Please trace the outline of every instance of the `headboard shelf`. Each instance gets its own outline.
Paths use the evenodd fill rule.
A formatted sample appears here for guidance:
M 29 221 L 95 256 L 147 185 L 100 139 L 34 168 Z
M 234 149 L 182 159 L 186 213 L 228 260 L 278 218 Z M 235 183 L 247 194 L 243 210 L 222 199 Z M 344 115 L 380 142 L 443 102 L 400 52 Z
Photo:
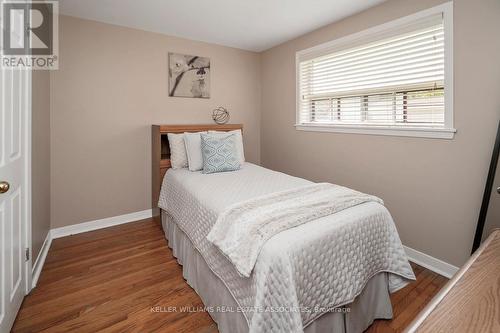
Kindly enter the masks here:
M 170 158 L 170 149 L 168 139 L 168 133 L 173 133 L 198 132 L 214 130 L 219 131 L 243 130 L 243 124 L 226 124 L 222 125 L 212 124 L 201 124 L 199 125 L 152 125 L 152 200 L 153 214 L 158 216 L 159 212 L 157 208 L 157 204 L 162 183 L 166 171 L 171 167 Z
M 152 125 L 154 126 L 158 126 L 160 133 L 164 134 L 171 133 L 197 132 L 213 130 L 222 131 L 227 131 L 239 129 L 242 129 L 243 125 L 241 124 L 225 124 L 221 125 L 213 124 L 203 124 L 199 125 Z

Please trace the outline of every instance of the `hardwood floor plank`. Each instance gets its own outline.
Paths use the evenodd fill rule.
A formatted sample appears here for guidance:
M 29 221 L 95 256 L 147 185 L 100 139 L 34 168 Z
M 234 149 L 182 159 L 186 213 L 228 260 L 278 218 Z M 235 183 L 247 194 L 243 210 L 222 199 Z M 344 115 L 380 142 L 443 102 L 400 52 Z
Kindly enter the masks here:
M 37 286 L 24 301 L 13 328 L 13 332 L 109 332 L 183 332 L 216 333 L 218 328 L 208 313 L 201 311 L 178 311 L 182 308 L 202 308 L 203 304 L 198 296 L 183 279 L 182 270 L 168 247 L 159 222 L 150 219 L 57 239 L 53 242 Z M 446 283 L 447 279 L 412 263 L 417 280 L 391 296 L 394 315 L 393 320 L 377 320 L 366 332 L 375 333 L 382 332 L 386 333 L 401 332 L 438 290 Z M 154 307 L 161 309 L 175 307 L 177 311 L 153 311 Z
M 102 229 L 56 239 L 51 247 L 55 250 L 62 248 L 70 248 L 82 244 L 99 240 L 103 240 L 107 238 L 115 238 L 128 233 L 133 233 L 142 230 L 151 230 L 155 226 L 161 230 L 161 224 L 158 223 L 154 225 L 151 224 L 151 219 L 146 219 L 138 221 Z
M 393 328 L 397 329 L 398 332 L 402 331 L 402 329 L 407 327 L 411 322 L 439 290 L 435 285 L 431 283 L 419 294 L 415 297 L 411 303 L 409 303 L 399 315 L 393 319 L 390 325 Z
M 164 239 L 160 239 L 158 240 L 153 240 L 145 244 L 136 245 L 126 249 L 116 251 L 112 253 L 104 254 L 99 254 L 89 258 L 74 262 L 61 265 L 57 267 L 47 268 L 44 272 L 43 276 L 40 277 L 41 284 L 39 284 L 45 288 L 37 288 L 36 292 L 42 290 L 53 283 L 65 278 L 88 272 L 93 268 L 101 266 L 106 266 L 112 263 L 122 262 L 129 258 L 136 258 L 144 254 L 150 254 L 156 251 L 160 247 L 164 245 Z
M 61 265 L 67 264 L 93 257 L 97 252 L 101 255 L 112 253 L 118 250 L 129 248 L 131 246 L 148 243 L 150 241 L 161 239 L 161 234 L 156 230 L 145 230 L 136 233 L 126 234 L 117 239 L 111 238 L 81 244 L 74 247 L 64 248 L 52 251 L 46 262 L 47 268 L 57 267 Z M 53 242 L 57 244 L 57 239 Z M 74 255 L 78 253 L 78 257 Z

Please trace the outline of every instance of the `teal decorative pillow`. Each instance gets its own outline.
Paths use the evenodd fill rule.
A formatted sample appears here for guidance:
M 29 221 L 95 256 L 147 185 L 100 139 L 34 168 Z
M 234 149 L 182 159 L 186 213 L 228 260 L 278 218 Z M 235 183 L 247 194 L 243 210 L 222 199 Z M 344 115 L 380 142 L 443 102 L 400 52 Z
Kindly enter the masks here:
M 238 170 L 240 167 L 239 157 L 236 142 L 236 136 L 233 134 L 225 137 L 201 133 L 201 147 L 203 159 L 203 173 L 213 173 Z

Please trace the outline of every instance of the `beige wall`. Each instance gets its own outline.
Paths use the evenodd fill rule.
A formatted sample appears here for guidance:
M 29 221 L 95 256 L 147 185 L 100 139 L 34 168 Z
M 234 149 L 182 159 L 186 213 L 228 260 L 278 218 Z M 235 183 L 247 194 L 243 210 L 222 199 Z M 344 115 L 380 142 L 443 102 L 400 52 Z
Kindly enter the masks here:
M 33 71 L 32 78 L 32 252 L 33 262 L 37 257 L 50 228 L 50 121 L 50 76 L 48 71 Z
M 500 50 L 500 0 L 455 0 L 454 5 L 454 106 L 455 126 L 458 131 L 454 140 L 446 140 L 295 131 L 294 126 L 295 119 L 295 52 L 343 36 L 407 15 L 443 2 L 439 0 L 392 0 L 264 52 L 262 56 L 262 125 L 261 132 L 262 162 L 264 166 L 317 181 L 329 181 L 378 195 L 384 199 L 394 218 L 404 244 L 455 265 L 463 264 L 470 252 L 500 111 L 500 66 L 497 61 Z
M 258 163 L 260 159 L 260 55 L 256 53 L 177 38 L 153 33 L 64 16 L 60 18 L 60 69 L 51 73 L 51 172 L 52 182 L 51 201 L 52 227 L 58 227 L 144 210 L 151 207 L 151 164 L 150 125 L 155 124 L 212 123 L 210 110 L 220 105 L 227 107 L 231 115 L 231 123 L 244 123 L 245 155 L 249 161 Z M 211 57 L 211 99 L 178 98 L 168 97 L 167 70 L 167 52 L 176 52 Z

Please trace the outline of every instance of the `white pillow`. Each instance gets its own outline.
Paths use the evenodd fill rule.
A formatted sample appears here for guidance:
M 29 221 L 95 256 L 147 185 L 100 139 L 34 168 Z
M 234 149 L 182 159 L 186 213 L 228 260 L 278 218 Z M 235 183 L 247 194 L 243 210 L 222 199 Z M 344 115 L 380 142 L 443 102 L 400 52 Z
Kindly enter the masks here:
M 168 133 L 168 138 L 170 149 L 170 155 L 171 167 L 174 169 L 184 168 L 188 166 L 188 162 L 187 158 L 185 145 L 184 140 L 184 134 L 180 134 Z
M 242 165 L 245 161 L 244 150 L 242 134 L 242 131 L 238 129 L 239 130 L 227 131 L 229 132 L 219 131 L 209 131 L 209 134 L 213 134 L 223 136 L 227 136 L 233 134 L 237 134 L 235 135 L 236 141 L 236 146 L 239 157 L 239 161 Z
M 185 150 L 187 155 L 188 167 L 190 171 L 198 171 L 203 169 L 203 159 L 201 147 L 201 137 L 200 133 L 206 133 L 208 132 L 203 132 L 189 133 L 185 132 L 184 135 Z

